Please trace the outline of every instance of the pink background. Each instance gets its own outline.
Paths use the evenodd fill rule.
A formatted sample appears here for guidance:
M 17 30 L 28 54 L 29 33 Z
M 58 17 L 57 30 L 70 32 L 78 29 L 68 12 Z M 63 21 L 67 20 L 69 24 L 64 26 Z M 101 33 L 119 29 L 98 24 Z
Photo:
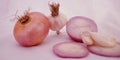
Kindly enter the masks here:
M 26 10 L 30 8 L 32 12 L 33 11 L 36 11 L 41 12 L 48 16 L 50 13 L 49 9 L 48 4 L 49 1 L 56 1 L 60 3 L 61 4 L 60 9 L 60 11 L 66 15 L 68 19 L 69 19 L 74 16 L 84 16 L 92 19 L 96 22 L 98 26 L 99 32 L 107 34 L 111 36 L 112 36 L 116 37 L 118 42 L 120 42 L 120 0 L 4 0 L 0 0 L 0 60 L 107 60 L 120 60 L 120 58 L 116 58 L 104 57 L 92 54 L 92 53 L 85 58 L 80 59 L 68 58 L 63 58 L 57 57 L 57 56 L 53 54 L 52 49 L 53 45 L 54 45 L 57 43 L 67 41 L 71 41 L 67 34 L 66 35 L 65 27 L 61 30 L 62 34 L 58 36 L 54 33 L 56 32 L 51 31 L 42 44 L 34 47 L 23 47 L 18 44 L 15 40 L 13 34 L 13 30 L 15 22 L 18 20 L 14 19 L 16 11 L 18 11 L 17 16 L 21 16 L 25 11 Z

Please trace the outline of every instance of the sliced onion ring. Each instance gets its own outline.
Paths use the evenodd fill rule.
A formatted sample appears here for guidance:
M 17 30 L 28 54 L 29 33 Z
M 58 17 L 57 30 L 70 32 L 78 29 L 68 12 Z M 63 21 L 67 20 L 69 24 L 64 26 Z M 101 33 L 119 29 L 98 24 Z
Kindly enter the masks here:
M 115 47 L 109 48 L 98 46 L 88 46 L 89 51 L 90 51 L 95 54 L 103 56 L 112 57 L 120 57 L 120 43 L 117 43 Z
M 80 16 L 74 16 L 76 17 L 73 17 L 67 22 L 66 26 L 66 30 L 68 34 L 72 39 L 76 41 L 81 42 L 82 40 L 81 36 L 82 32 L 87 31 L 97 32 L 97 27 L 96 23 L 92 20 L 88 18 Z
M 89 53 L 86 47 L 81 43 L 65 42 L 60 43 L 57 44 L 53 47 L 53 51 L 57 56 L 65 58 L 79 58 L 86 57 L 88 54 Z

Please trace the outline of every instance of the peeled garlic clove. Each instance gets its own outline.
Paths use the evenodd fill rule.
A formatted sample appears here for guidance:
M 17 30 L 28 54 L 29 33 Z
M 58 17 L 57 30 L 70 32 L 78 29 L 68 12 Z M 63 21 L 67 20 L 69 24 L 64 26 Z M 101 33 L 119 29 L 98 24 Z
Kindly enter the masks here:
M 98 45 L 104 47 L 114 47 L 116 45 L 116 41 L 115 38 L 105 35 L 101 33 L 95 32 L 89 32 L 91 36 L 91 37 L 96 45 Z
M 91 38 L 90 34 L 87 32 L 83 32 L 81 35 L 81 36 L 83 43 L 87 44 L 88 45 L 93 45 L 93 40 Z

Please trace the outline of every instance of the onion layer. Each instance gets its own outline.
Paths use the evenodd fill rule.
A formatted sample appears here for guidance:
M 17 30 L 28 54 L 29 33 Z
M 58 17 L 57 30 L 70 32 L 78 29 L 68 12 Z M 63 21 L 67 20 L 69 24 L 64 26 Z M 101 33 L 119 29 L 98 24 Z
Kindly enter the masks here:
M 73 17 L 67 22 L 66 26 L 66 30 L 68 34 L 73 40 L 78 41 L 82 41 L 81 34 L 86 31 L 98 32 L 97 31 L 97 27 L 96 23 L 92 20 L 88 18 L 80 16 L 77 16 Z
M 65 58 L 79 58 L 86 57 L 88 55 L 88 51 L 86 47 L 85 49 L 85 46 L 81 43 L 82 44 L 77 43 L 67 42 L 61 42 L 63 43 L 59 43 L 54 46 L 53 49 L 54 52 L 57 56 Z
M 105 47 L 97 46 L 93 45 L 95 46 L 91 45 L 93 46 L 88 46 L 89 51 L 90 51 L 95 54 L 103 56 L 112 57 L 120 57 L 120 43 L 116 44 L 116 45 L 117 46 L 109 48 Z

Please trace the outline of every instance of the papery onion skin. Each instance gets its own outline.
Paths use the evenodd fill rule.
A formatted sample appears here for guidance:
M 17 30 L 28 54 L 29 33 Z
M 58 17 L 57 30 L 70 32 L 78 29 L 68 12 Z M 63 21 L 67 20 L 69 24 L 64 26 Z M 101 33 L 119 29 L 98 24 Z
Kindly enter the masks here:
M 71 37 L 69 38 L 73 38 L 71 39 L 78 42 L 82 42 L 82 40 L 81 36 L 82 32 L 88 31 L 97 32 L 98 31 L 97 28 L 97 24 L 92 20 L 86 17 L 80 16 L 75 16 L 70 19 L 69 20 L 66 24 L 66 28 L 67 34 Z
M 39 12 L 29 12 L 31 13 L 27 13 L 26 15 L 20 18 L 18 20 L 15 25 L 14 28 L 13 32 L 15 39 L 20 45 L 25 46 L 32 46 L 37 45 L 41 43 L 42 43 L 42 42 L 48 34 L 50 26 L 50 22 L 49 22 L 47 17 L 43 14 Z M 26 20 L 26 17 L 25 16 L 28 16 L 29 18 L 27 22 L 24 21 L 25 18 Z M 22 19 L 23 18 L 23 22 L 21 22 L 22 20 L 20 22 L 20 19 Z

